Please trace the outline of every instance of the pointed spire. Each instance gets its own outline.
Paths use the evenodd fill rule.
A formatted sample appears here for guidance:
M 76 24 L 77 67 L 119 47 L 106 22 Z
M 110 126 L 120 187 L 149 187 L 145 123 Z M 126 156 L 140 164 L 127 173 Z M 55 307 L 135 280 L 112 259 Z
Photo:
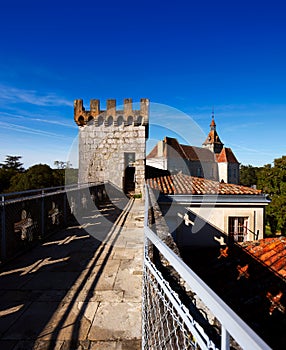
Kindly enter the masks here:
M 210 126 L 211 130 L 215 130 L 216 128 L 216 126 L 214 118 L 214 105 L 212 108 L 212 120 Z
M 223 148 L 223 144 L 220 139 L 217 133 L 216 128 L 216 124 L 214 118 L 214 106 L 212 109 L 212 118 L 210 126 L 210 131 L 207 137 L 207 138 L 203 144 L 203 147 L 205 147 L 209 149 L 213 152 L 219 154 Z

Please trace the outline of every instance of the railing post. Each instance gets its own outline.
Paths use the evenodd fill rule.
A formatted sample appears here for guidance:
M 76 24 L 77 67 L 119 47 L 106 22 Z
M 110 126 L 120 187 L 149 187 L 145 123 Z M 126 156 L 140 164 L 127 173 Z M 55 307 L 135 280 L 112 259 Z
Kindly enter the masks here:
M 2 196 L 1 203 L 1 260 L 4 260 L 6 257 L 6 224 L 5 205 L 5 196 Z
M 45 197 L 44 190 L 42 190 L 41 193 L 41 231 L 42 239 L 45 235 L 45 202 L 44 204 Z
M 64 225 L 66 228 L 67 224 L 67 193 L 65 190 L 63 193 L 64 198 L 63 201 L 63 209 Z
M 230 337 L 228 332 L 227 331 L 227 330 L 223 324 L 221 326 L 221 350 L 229 350 L 230 348 Z

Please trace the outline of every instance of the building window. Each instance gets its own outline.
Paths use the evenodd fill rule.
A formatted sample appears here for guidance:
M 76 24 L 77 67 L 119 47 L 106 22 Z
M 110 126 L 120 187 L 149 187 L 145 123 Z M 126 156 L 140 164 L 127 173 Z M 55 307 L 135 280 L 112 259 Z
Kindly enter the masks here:
M 111 116 L 109 116 L 107 120 L 107 126 L 111 126 L 113 123 L 113 117 Z
M 197 170 L 197 177 L 202 177 L 202 169 L 200 166 Z
M 133 167 L 135 164 L 135 152 L 131 152 L 129 153 L 124 153 L 125 161 L 125 167 Z
M 248 217 L 229 217 L 229 228 L 228 232 L 230 239 L 231 239 L 237 242 L 241 242 L 245 241 L 248 231 Z
M 133 117 L 132 116 L 128 116 L 127 123 L 127 125 L 132 125 L 133 123 Z
M 123 123 L 123 116 L 119 116 L 117 120 L 118 127 L 119 125 L 120 127 Z
M 98 126 L 104 125 L 103 124 L 104 121 L 102 116 L 99 116 L 98 119 Z

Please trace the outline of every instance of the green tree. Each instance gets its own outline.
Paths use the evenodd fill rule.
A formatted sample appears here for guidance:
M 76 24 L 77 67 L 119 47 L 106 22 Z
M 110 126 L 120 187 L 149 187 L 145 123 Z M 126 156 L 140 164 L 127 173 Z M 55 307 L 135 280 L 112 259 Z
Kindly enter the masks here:
M 258 188 L 262 189 L 265 193 L 269 194 L 271 199 L 271 203 L 266 209 L 266 218 L 270 226 L 272 234 L 275 234 L 279 229 L 284 236 L 286 232 L 286 156 L 282 156 L 282 157 L 274 160 L 274 165 L 272 166 L 269 164 L 265 165 L 261 170 L 258 175 Z
M 11 180 L 11 185 L 9 189 L 10 192 L 19 191 L 49 187 L 54 186 L 55 181 L 52 169 L 48 165 L 44 164 L 38 164 L 31 167 L 25 172 L 16 174 Z
M 0 168 L 0 193 L 2 193 L 6 191 L 10 186 L 10 181 L 14 174 L 11 174 L 10 171 L 8 171 L 2 168 Z
M 69 185 L 78 183 L 78 169 L 74 168 L 69 168 L 65 170 L 65 175 L 64 182 L 65 180 L 65 185 Z
M 54 173 L 55 183 L 56 186 L 62 186 L 66 184 L 72 184 L 77 183 L 77 169 L 73 169 L 70 161 L 65 162 L 63 161 L 54 161 L 54 165 L 58 168 L 53 170 Z
M 10 188 L 11 184 L 11 179 L 16 175 L 24 172 L 23 164 L 24 163 L 20 162 L 21 156 L 13 156 L 7 155 L 5 160 L 4 163 L 0 163 L 0 193 L 5 192 Z
M 72 163 L 71 165 L 70 161 L 54 161 L 54 165 L 55 165 L 57 169 L 68 169 L 72 167 Z
M 22 172 L 26 169 L 23 168 L 23 163 L 20 162 L 20 158 L 21 160 L 22 156 L 13 156 L 7 155 L 5 160 L 4 163 L 0 163 L 0 167 L 5 170 L 12 170 L 16 172 Z
M 261 169 L 262 168 L 256 167 L 251 166 L 253 165 L 241 165 L 240 170 L 240 183 L 241 185 L 250 187 L 254 185 L 257 185 L 258 175 L 258 174 Z

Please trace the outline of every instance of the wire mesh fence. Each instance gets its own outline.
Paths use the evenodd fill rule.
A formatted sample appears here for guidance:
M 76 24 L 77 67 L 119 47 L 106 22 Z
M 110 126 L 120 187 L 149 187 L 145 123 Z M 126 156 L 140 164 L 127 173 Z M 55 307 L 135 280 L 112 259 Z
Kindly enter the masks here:
M 143 344 L 142 349 L 167 350 L 181 349 L 184 350 L 199 349 L 193 336 L 185 323 L 176 310 L 168 295 L 145 264 L 144 272 L 143 293 Z M 167 284 L 165 284 L 173 298 L 177 299 L 176 295 Z M 160 275 L 159 270 L 157 272 L 159 277 Z
M 145 254 L 143 281 L 143 303 L 142 307 L 143 313 L 142 340 L 142 349 L 159 349 L 180 350 L 217 349 L 214 343 L 195 319 L 191 315 L 188 308 L 183 304 L 176 292 L 174 292 L 169 284 L 151 261 L 149 257 Z

